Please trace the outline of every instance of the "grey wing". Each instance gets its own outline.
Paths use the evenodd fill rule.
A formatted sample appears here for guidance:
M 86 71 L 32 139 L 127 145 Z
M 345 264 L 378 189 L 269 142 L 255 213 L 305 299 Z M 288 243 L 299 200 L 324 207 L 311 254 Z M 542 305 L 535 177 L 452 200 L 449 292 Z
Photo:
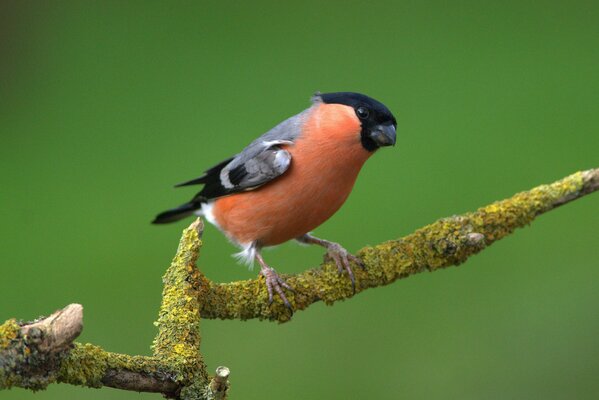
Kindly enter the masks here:
M 205 185 L 201 192 L 196 195 L 194 201 L 204 201 L 230 194 L 255 189 L 282 175 L 289 167 L 291 163 L 291 154 L 280 146 L 287 145 L 293 145 L 294 141 L 301 133 L 301 127 L 310 108 L 284 121 L 252 142 L 240 153 L 234 157 L 206 171 L 205 175 L 184 184 L 192 184 L 201 183 Z
M 285 143 L 272 144 L 268 146 L 263 146 L 262 151 L 256 152 L 252 158 L 245 157 L 241 160 L 238 156 L 225 165 L 219 165 L 208 171 L 205 175 L 190 182 L 204 184 L 204 188 L 194 197 L 193 201 L 204 202 L 208 200 L 239 192 L 251 190 L 263 185 L 281 175 L 289 168 L 291 161 L 291 154 L 278 146 L 282 144 L 291 144 L 292 142 L 285 141 Z
M 285 144 L 291 145 L 294 142 L 281 140 L 270 142 L 264 145 L 264 149 L 253 157 L 243 160 L 235 160 L 220 171 L 220 180 L 224 188 L 235 191 L 244 191 L 256 188 L 268 182 L 281 175 L 289 168 L 291 161 L 291 154 L 278 146 Z

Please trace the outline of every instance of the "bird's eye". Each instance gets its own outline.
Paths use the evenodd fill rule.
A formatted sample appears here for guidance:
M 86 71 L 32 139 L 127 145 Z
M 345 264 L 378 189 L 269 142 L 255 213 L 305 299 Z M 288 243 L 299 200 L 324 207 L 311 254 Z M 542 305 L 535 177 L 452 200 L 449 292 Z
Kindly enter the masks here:
M 356 111 L 357 116 L 361 119 L 367 119 L 369 116 L 369 110 L 365 107 L 361 106 L 357 108 Z

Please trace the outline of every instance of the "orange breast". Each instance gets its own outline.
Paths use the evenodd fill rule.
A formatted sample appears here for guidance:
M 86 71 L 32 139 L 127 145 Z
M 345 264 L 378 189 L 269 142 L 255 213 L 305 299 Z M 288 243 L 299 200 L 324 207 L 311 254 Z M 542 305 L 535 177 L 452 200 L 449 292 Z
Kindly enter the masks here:
M 256 241 L 263 246 L 277 245 L 311 231 L 332 216 L 344 203 L 352 189 L 361 167 L 371 154 L 363 148 L 360 142 L 360 124 L 351 107 L 335 104 L 316 104 L 305 124 L 302 135 L 296 140 L 294 145 L 285 147 L 292 155 L 291 165 L 284 175 L 256 190 L 231 195 L 216 200 L 213 209 L 214 216 L 221 229 L 232 239 L 239 243 L 247 243 Z

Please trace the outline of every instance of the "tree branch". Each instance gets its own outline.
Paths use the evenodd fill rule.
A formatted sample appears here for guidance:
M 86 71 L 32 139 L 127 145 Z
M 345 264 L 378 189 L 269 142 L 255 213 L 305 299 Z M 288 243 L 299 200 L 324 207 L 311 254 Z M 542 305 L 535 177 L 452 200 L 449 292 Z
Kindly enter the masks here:
M 175 397 L 181 387 L 174 379 L 175 373 L 173 367 L 153 357 L 128 355 L 108 352 L 97 346 L 90 344 L 74 343 L 73 349 L 63 361 L 59 373 L 57 382 L 96 388 L 104 386 L 133 391 L 162 393 L 168 397 Z
M 56 312 L 48 317 L 20 325 L 15 319 L 7 320 L 0 328 L 0 388 L 9 387 L 14 385 L 34 389 L 44 388 L 51 381 L 56 380 L 60 365 L 71 349 L 71 342 L 82 332 L 82 306 L 78 304 L 72 304 Z
M 366 265 L 366 269 L 354 268 L 356 280 L 356 293 L 372 288 L 385 285 L 423 271 L 431 271 L 463 263 L 470 257 L 519 228 L 529 224 L 538 216 L 557 207 L 595 191 L 599 188 L 599 169 L 592 169 L 571 175 L 559 181 L 517 194 L 510 198 L 481 208 L 474 212 L 442 219 L 420 229 L 405 237 L 362 249 L 357 254 Z M 203 306 L 201 311 L 203 318 L 240 319 L 260 318 L 285 322 L 290 320 L 291 314 L 279 300 L 269 307 L 267 294 L 262 281 L 258 279 L 227 283 L 216 283 L 206 280 L 204 288 L 200 293 Z M 311 269 L 296 275 L 284 275 L 284 279 L 295 289 L 296 294 L 287 294 L 294 310 L 303 310 L 319 300 L 329 304 L 354 296 L 350 282 L 346 275 L 339 275 L 333 262 L 324 262 L 320 268 Z
M 228 379 L 230 372 L 227 367 L 220 366 L 216 370 L 216 375 L 212 379 L 209 385 L 209 392 L 214 400 L 226 400 L 227 392 L 229 388 L 229 383 Z
M 176 254 L 164 277 L 163 299 L 157 323 L 158 333 L 153 344 L 154 356 L 133 356 L 108 352 L 94 345 L 72 342 L 82 331 L 82 307 L 77 304 L 70 305 L 46 318 L 22 324 L 12 318 L 0 326 L 0 390 L 15 386 L 35 390 L 44 389 L 50 383 L 59 382 L 96 388 L 107 386 L 127 390 L 162 393 L 167 397 L 184 400 L 227 399 L 229 369 L 220 366 L 214 377 L 210 378 L 200 353 L 200 315 L 206 318 L 255 318 L 286 321 L 290 318 L 288 310 L 279 302 L 269 306 L 264 285 L 260 279 L 220 284 L 209 281 L 195 266 L 201 245 L 202 222 L 198 219 L 184 231 Z M 532 221 L 541 214 L 599 189 L 599 168 L 574 174 L 553 184 L 540 186 L 467 214 L 442 219 L 405 237 L 362 249 L 358 254 L 366 264 L 365 270 L 356 268 L 357 292 L 386 284 L 422 271 L 433 271 L 464 262 L 467 258 Z M 304 309 L 320 299 L 328 304 L 354 296 L 347 276 L 339 275 L 335 266 L 328 261 L 321 267 L 285 278 L 297 291 L 288 297 L 296 310 Z
M 180 395 L 184 398 L 190 398 L 190 392 L 196 392 L 208 389 L 209 380 L 205 365 L 199 350 L 201 339 L 199 327 L 200 323 L 200 299 L 199 292 L 201 274 L 197 268 L 196 263 L 201 245 L 201 236 L 203 229 L 203 222 L 198 218 L 184 232 L 175 258 L 163 278 L 164 286 L 158 320 L 156 324 L 159 330 L 153 344 L 154 356 L 167 365 L 176 366 L 177 373 L 175 380 L 181 383 L 184 392 Z
M 21 325 L 14 319 L 6 321 L 0 328 L 0 390 L 15 386 L 36 390 L 47 388 L 48 384 L 55 382 L 98 388 L 104 386 L 141 392 L 159 392 L 167 397 L 187 400 L 218 398 L 225 399 L 227 383 L 213 391 L 213 384 L 208 375 L 200 353 L 199 311 L 200 307 L 198 292 L 200 274 L 195 265 L 199 252 L 203 224 L 198 219 L 184 231 L 176 254 L 164 277 L 163 299 L 157 323 L 159 331 L 153 345 L 154 355 L 150 357 L 112 353 L 92 344 L 71 343 L 82 330 L 82 307 L 76 304 L 68 306 L 47 318 Z

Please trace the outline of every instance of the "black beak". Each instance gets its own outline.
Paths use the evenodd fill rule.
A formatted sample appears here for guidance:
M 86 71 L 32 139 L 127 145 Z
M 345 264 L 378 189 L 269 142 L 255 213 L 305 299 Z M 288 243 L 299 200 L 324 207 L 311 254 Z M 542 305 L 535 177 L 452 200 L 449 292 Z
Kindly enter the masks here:
M 373 127 L 370 133 L 370 136 L 379 147 L 395 145 L 396 141 L 396 129 L 394 125 L 391 124 L 387 125 L 377 125 Z

